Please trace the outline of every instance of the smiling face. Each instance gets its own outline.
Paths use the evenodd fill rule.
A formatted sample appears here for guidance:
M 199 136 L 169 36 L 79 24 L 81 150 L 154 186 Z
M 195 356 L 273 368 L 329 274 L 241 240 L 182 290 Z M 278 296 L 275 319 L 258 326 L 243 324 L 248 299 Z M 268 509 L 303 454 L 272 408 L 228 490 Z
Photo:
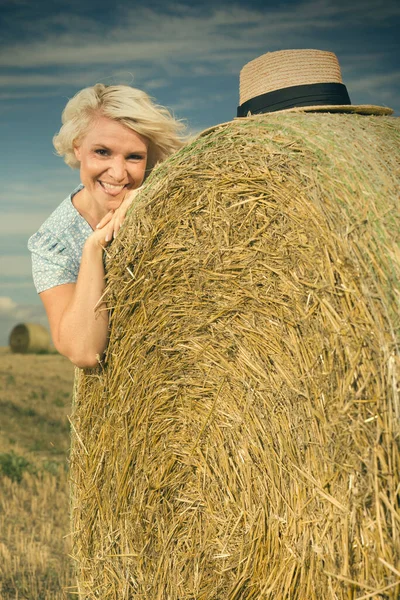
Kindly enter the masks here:
M 80 164 L 80 175 L 87 209 L 97 215 L 102 216 L 112 209 L 118 208 L 128 191 L 138 188 L 144 180 L 149 140 L 115 120 L 105 117 L 100 117 L 95 120 L 87 133 L 74 148 L 76 157 Z

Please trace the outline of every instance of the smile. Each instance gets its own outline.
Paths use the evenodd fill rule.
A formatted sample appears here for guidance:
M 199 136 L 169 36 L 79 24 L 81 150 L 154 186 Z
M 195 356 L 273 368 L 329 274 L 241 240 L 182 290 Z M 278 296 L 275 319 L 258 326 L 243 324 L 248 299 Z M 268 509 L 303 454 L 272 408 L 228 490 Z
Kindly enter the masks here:
M 105 182 L 98 180 L 98 182 L 104 190 L 107 193 L 114 196 L 118 195 L 128 184 L 121 185 L 117 185 L 106 182 Z

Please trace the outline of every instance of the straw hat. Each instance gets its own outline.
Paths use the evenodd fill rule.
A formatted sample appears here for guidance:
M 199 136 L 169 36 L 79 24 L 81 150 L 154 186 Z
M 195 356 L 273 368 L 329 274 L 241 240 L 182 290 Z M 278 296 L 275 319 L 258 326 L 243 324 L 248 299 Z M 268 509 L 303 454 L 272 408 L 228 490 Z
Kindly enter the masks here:
M 346 112 L 370 115 L 388 115 L 394 113 L 391 108 L 369 105 L 352 105 L 346 87 L 342 81 L 340 65 L 335 53 L 309 49 L 285 50 L 267 53 L 247 63 L 240 72 L 240 103 L 237 113 L 238 118 L 254 114 L 286 110 L 299 111 Z

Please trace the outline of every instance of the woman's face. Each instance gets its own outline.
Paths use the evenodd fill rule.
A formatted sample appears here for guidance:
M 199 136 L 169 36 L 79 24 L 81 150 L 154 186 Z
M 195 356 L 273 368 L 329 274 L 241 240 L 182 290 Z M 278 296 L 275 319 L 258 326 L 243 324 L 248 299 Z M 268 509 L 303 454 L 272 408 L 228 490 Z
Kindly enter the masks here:
M 81 181 L 85 188 L 85 192 L 96 205 L 105 212 L 118 208 L 128 191 L 138 188 L 144 180 L 147 159 L 148 145 L 148 139 L 135 132 L 117 121 L 106 117 L 99 117 L 94 122 L 85 136 L 74 149 L 76 158 L 80 163 L 80 171 Z

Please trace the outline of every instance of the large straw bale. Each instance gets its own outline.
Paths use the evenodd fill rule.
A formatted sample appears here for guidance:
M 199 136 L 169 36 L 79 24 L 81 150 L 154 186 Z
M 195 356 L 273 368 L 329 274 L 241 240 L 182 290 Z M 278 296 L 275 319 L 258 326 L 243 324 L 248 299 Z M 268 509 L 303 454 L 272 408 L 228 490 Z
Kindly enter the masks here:
M 49 351 L 50 347 L 50 335 L 47 329 L 42 325 L 35 323 L 21 323 L 14 326 L 9 337 L 9 344 L 10 348 L 13 353 L 41 353 Z
M 207 132 L 156 169 L 109 254 L 107 295 L 112 309 L 110 343 L 101 370 L 78 373 L 73 421 L 72 476 L 72 513 L 74 548 L 80 592 L 83 598 L 167 600 L 309 600 L 378 598 L 395 600 L 400 594 L 399 479 L 399 343 L 400 217 L 399 200 L 400 126 L 397 118 L 333 114 L 278 113 L 234 121 Z

